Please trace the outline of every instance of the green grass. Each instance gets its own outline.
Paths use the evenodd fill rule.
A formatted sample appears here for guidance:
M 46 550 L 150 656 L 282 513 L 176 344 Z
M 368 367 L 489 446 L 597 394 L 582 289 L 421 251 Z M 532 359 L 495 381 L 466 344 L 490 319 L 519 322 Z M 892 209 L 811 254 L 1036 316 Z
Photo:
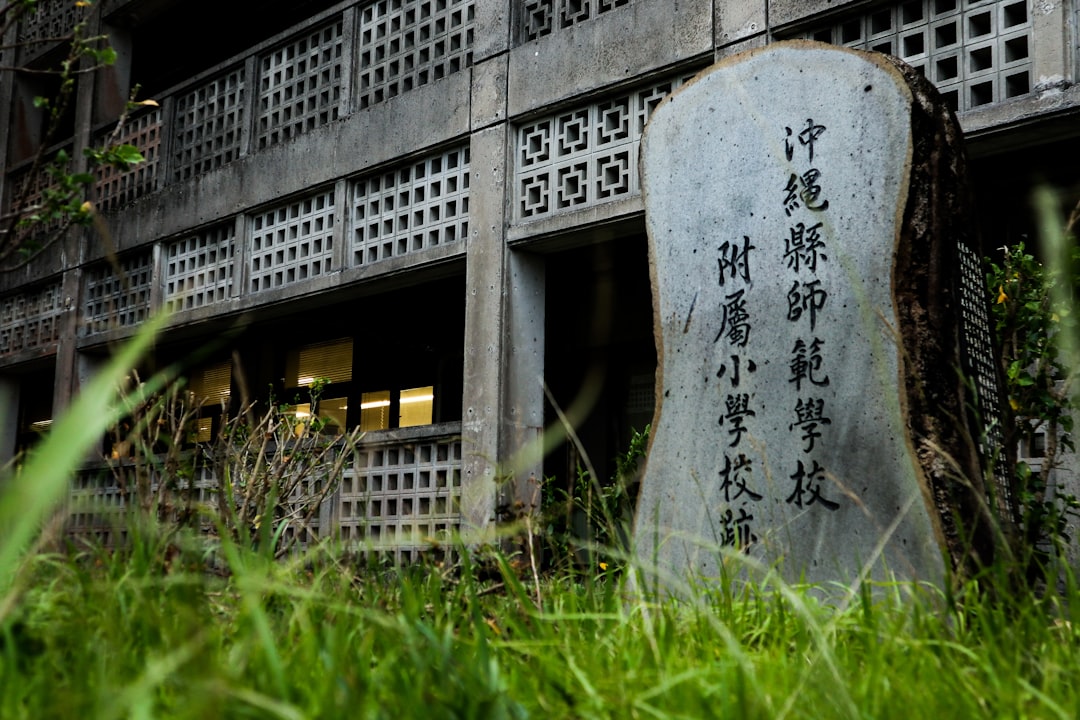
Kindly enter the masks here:
M 1080 642 L 1073 591 L 1003 600 L 980 595 L 973 584 L 953 595 L 903 585 L 867 589 L 845 607 L 825 603 L 805 588 L 701 587 L 679 601 L 650 602 L 635 596 L 617 575 L 549 577 L 541 583 L 539 610 L 532 582 L 522 583 L 500 558 L 489 555 L 481 567 L 378 569 L 318 551 L 284 564 L 229 546 L 210 555 L 200 538 L 143 530 L 124 552 L 38 553 L 23 568 L 24 592 L 0 625 L 0 718 L 416 717 L 829 718 L 1077 717 L 1080 713 Z

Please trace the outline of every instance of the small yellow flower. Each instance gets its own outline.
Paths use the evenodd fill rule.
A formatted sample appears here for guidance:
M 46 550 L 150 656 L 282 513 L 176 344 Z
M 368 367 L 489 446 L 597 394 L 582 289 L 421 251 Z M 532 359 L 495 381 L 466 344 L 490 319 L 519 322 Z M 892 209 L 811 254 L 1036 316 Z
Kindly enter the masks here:
M 599 562 L 599 567 L 602 571 L 606 571 L 608 568 L 608 564 L 605 562 Z
M 80 210 L 82 213 L 91 214 L 93 213 L 93 205 L 90 201 L 86 201 L 80 206 Z
M 999 295 L 997 299 L 997 304 L 1001 304 L 1005 302 L 1008 298 L 1003 288 L 1003 286 L 999 286 Z

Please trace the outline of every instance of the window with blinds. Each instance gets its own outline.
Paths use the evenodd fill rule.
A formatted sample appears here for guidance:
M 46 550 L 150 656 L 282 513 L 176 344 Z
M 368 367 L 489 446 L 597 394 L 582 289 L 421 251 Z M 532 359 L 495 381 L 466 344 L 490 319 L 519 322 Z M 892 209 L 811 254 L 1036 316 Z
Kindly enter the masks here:
M 312 385 L 316 379 L 324 379 L 330 383 L 347 382 L 352 380 L 352 361 L 353 341 L 351 337 L 304 346 L 290 352 L 286 364 L 286 387 L 306 387 Z
M 188 396 L 191 403 L 201 409 L 196 421 L 194 441 L 200 443 L 210 442 L 213 438 L 215 423 L 219 416 L 220 409 L 228 404 L 231 393 L 231 381 L 232 369 L 231 360 L 226 359 L 203 367 L 192 373 L 189 381 Z
M 207 406 L 220 405 L 229 399 L 231 392 L 231 360 L 225 360 L 221 362 L 206 366 L 193 373 L 189 383 L 189 393 L 194 403 L 200 406 Z

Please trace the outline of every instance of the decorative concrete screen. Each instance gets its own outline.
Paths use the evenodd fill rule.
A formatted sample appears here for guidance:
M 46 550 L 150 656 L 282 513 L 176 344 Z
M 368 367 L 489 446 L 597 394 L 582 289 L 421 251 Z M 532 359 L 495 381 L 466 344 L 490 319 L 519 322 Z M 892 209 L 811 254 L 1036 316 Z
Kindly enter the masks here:
M 255 215 L 251 220 L 251 234 L 249 275 L 251 293 L 282 287 L 329 273 L 333 267 L 334 189 L 325 191 Z
M 338 119 L 341 96 L 343 52 L 343 25 L 340 19 L 330 25 L 314 30 L 260 57 L 259 89 L 256 140 L 257 148 L 262 149 Z
M 55 282 L 36 290 L 27 291 L 0 299 L 0 355 L 18 352 L 24 350 L 43 347 L 58 342 L 60 333 L 59 320 L 64 309 L 61 297 L 61 283 Z
M 835 24 L 805 33 L 806 38 L 894 55 L 916 68 L 937 86 L 948 106 L 954 110 L 967 110 L 1029 93 L 1032 86 L 1032 25 L 1027 0 L 910 0 L 875 8 Z
M 84 17 L 85 11 L 79 4 L 71 0 L 39 0 L 35 8 L 28 12 L 20 19 L 17 34 L 17 42 L 21 47 L 21 55 L 23 60 L 38 56 L 53 48 L 56 42 L 70 34 L 78 21 Z M 5 9 L 10 4 L 4 3 Z
M 960 324 L 960 339 L 967 377 L 973 382 L 981 407 L 998 408 L 1004 407 L 1002 393 L 999 383 L 990 331 L 990 319 L 987 306 L 985 271 L 977 254 L 969 246 L 959 243 L 958 249 Z M 993 471 L 996 491 L 1000 504 L 1010 508 L 1014 506 L 1007 460 L 1004 449 L 1004 437 L 1001 424 L 992 413 L 976 419 L 982 429 L 980 436 L 980 451 L 983 457 L 994 458 Z
M 358 266 L 464 240 L 468 235 L 469 212 L 469 146 L 461 146 L 430 156 L 419 161 L 360 178 L 352 183 L 352 265 Z
M 549 34 L 556 29 L 563 29 L 619 7 L 629 5 L 631 0 L 521 0 L 523 28 L 523 34 L 526 40 L 533 40 Z
M 471 66 L 475 8 L 475 0 L 380 0 L 364 7 L 360 12 L 360 61 L 357 88 L 357 106 L 363 109 Z
M 84 538 L 95 537 L 107 543 L 112 542 L 122 544 L 126 539 L 125 517 L 135 490 L 134 466 L 114 460 L 111 466 L 82 470 L 75 476 L 67 507 L 68 519 L 66 530 L 70 535 Z M 218 482 L 210 466 L 203 464 L 197 464 L 189 486 L 186 480 L 181 482 L 181 487 L 170 489 L 170 502 L 175 510 L 179 510 L 190 501 L 192 506 L 205 505 L 217 508 Z M 151 477 L 151 493 L 158 493 L 160 480 L 156 474 Z M 210 522 L 204 522 L 204 527 L 210 530 Z
M 150 251 L 144 251 L 113 262 L 101 262 L 87 271 L 85 279 L 85 298 L 83 318 L 88 333 L 96 333 L 120 327 L 134 327 L 146 320 L 150 309 L 152 262 Z
M 211 80 L 192 90 L 177 96 L 175 101 L 174 130 L 172 154 L 173 174 L 176 180 L 184 180 L 219 167 L 239 157 L 245 118 L 245 72 L 243 67 L 238 67 Z
M 542 117 L 517 128 L 514 189 L 514 210 L 517 221 L 528 221 L 640 194 L 637 159 L 640 136 L 651 112 L 667 94 L 682 84 L 689 76 L 681 75 L 644 89 Z
M 56 183 L 42 167 L 35 174 L 31 175 L 32 165 L 19 169 L 9 174 L 9 181 L 14 191 L 8 201 L 12 212 L 16 211 L 25 217 L 34 213 L 43 204 L 46 189 L 56 188 Z M 48 221 L 37 222 L 28 227 L 16 230 L 25 238 L 33 238 L 59 229 L 62 220 L 57 219 Z M 73 149 L 69 146 L 62 149 L 70 158 Z M 69 162 L 64 169 L 70 172 L 71 166 Z M 55 159 L 54 155 L 47 158 L 50 162 Z
M 108 528 L 121 526 L 125 509 L 127 505 L 124 491 L 115 475 L 107 468 L 80 471 L 74 478 L 68 508 L 69 518 L 67 528 L 69 533 L 82 537 L 101 536 Z
M 342 540 L 356 545 L 393 550 L 400 560 L 403 555 L 411 559 L 434 542 L 446 544 L 460 528 L 461 468 L 462 454 L 461 439 L 455 436 L 429 437 L 420 436 L 413 441 L 396 441 L 392 444 L 365 446 L 358 450 L 355 468 L 345 476 L 341 489 L 338 515 Z
M 234 293 L 235 224 L 230 223 L 201 231 L 195 235 L 170 242 L 165 247 L 164 260 L 165 304 L 170 311 L 187 310 L 205 306 L 232 298 Z
M 116 209 L 155 189 L 159 160 L 162 121 L 160 108 L 153 109 L 129 120 L 118 137 L 103 137 L 100 141 L 115 144 L 129 144 L 138 148 L 145 159 L 125 171 L 108 165 L 99 166 L 97 173 L 97 205 L 104 210 Z
M 992 561 L 1014 520 L 1007 485 L 994 486 L 990 456 L 1001 450 L 984 427 L 1001 413 L 998 379 L 991 363 L 987 303 L 973 246 L 960 129 L 929 82 L 885 56 L 802 41 L 772 45 L 718 62 L 657 108 L 642 140 L 641 161 L 658 342 L 657 407 L 636 520 L 635 542 L 642 560 L 663 575 L 688 573 L 716 577 L 740 567 L 735 554 L 743 552 L 793 580 L 851 582 L 862 575 L 941 580 L 944 559 L 962 575 Z

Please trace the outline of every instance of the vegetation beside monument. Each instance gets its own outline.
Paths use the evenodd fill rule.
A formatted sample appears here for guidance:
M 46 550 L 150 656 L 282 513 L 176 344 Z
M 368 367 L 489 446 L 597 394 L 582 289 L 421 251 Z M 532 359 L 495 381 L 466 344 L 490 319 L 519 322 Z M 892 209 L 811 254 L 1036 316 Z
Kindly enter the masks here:
M 1064 546 L 1076 541 L 1066 530 L 1067 522 L 1080 511 L 1076 496 L 1062 490 L 1048 494 L 1048 478 L 1061 468 L 1065 453 L 1076 453 L 1073 439 L 1074 421 L 1080 405 L 1080 388 L 1077 383 L 1080 359 L 1077 352 L 1080 329 L 1076 291 L 1080 283 L 1080 247 L 1077 243 L 1077 232 L 1080 227 L 1080 205 L 1064 220 L 1055 197 L 1044 187 L 1033 200 L 1040 212 L 1042 224 L 1041 240 L 1029 249 L 1024 243 L 1001 249 L 1002 257 L 996 261 L 988 259 L 987 284 L 1011 413 L 1004 428 L 1007 447 L 1023 448 L 1022 456 L 1040 458 L 1038 473 L 1022 458 L 1015 463 L 1015 478 L 1020 497 L 1021 524 L 1024 546 L 1031 554 L 1028 574 L 1031 579 L 1046 571 L 1045 563 L 1060 561 Z

